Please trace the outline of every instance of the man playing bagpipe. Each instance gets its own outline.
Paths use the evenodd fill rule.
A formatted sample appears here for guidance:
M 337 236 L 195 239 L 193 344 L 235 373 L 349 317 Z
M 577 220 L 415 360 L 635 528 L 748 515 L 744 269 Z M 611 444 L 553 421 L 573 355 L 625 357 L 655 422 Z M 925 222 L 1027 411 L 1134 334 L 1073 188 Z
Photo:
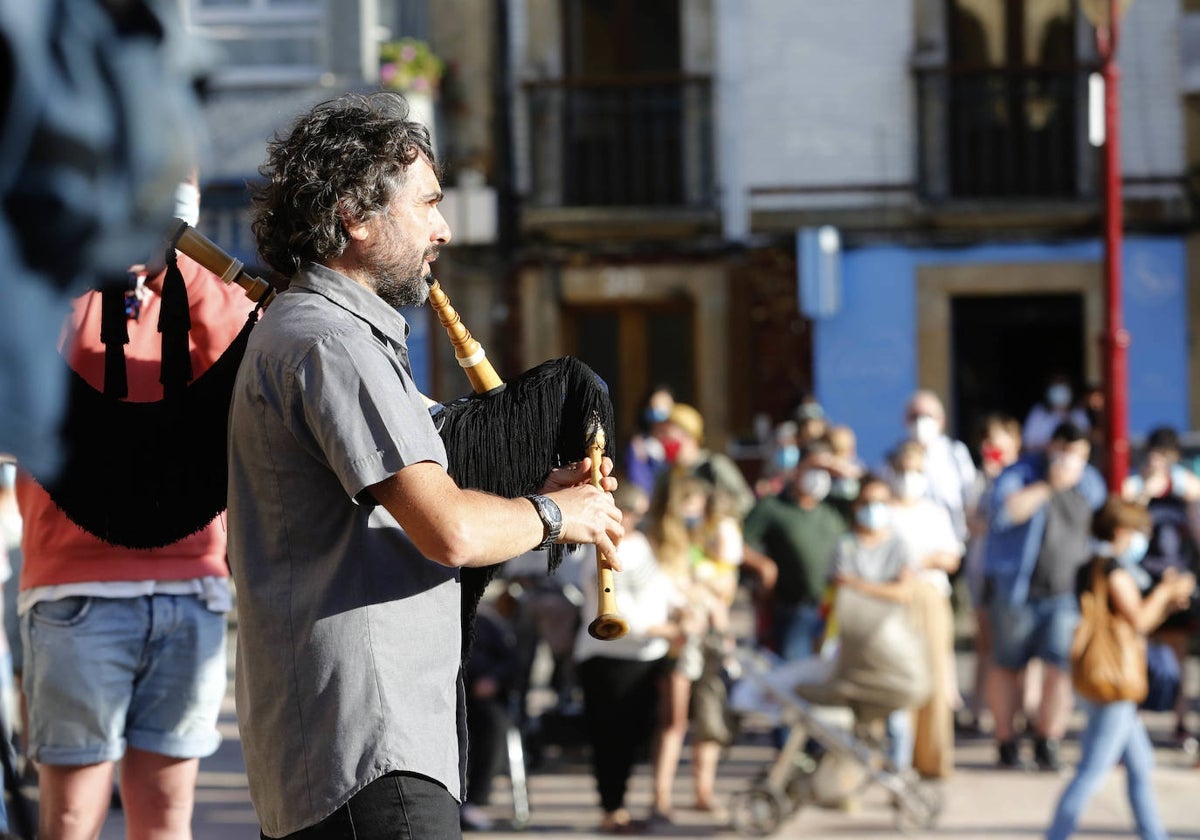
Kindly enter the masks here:
M 541 492 L 515 499 L 462 488 L 447 473 L 447 451 L 411 375 L 406 344 L 408 326 L 395 307 L 422 304 L 429 293 L 431 264 L 452 235 L 438 208 L 442 197 L 427 129 L 407 119 L 407 103 L 392 93 L 347 97 L 317 106 L 269 146 L 265 185 L 255 193 L 255 231 L 262 259 L 291 280 L 252 332 L 234 390 L 229 423 L 229 554 L 239 599 L 238 714 L 252 798 L 266 837 L 458 837 L 465 745 L 461 673 L 460 570 L 491 566 L 530 549 L 558 543 L 591 543 L 609 558 L 623 533 L 605 458 L 599 488 L 587 481 L 592 465 L 586 457 L 547 473 Z

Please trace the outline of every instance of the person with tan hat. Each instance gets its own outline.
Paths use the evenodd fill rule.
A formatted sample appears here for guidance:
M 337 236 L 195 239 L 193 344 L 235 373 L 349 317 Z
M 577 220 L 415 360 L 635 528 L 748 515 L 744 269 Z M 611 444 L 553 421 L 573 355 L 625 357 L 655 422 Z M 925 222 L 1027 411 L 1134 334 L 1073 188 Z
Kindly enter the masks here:
M 703 449 L 704 433 L 704 421 L 699 411 L 689 404 L 677 402 L 672 408 L 660 434 L 669 464 L 687 469 L 690 474 L 709 482 L 735 500 L 739 518 L 744 518 L 756 501 L 755 496 L 740 469 L 733 460 L 723 453 Z

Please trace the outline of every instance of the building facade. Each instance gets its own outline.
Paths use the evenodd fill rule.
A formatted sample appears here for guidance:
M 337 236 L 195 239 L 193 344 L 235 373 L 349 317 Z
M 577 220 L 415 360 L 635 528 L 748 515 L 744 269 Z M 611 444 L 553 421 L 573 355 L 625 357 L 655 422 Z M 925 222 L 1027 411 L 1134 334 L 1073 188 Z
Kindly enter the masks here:
M 378 42 L 409 34 L 427 40 L 448 66 L 435 119 L 452 224 L 460 236 L 437 263 L 442 283 L 505 376 L 565 353 L 579 355 L 610 383 L 622 436 L 633 430 L 640 397 L 652 385 L 667 383 L 704 413 L 713 447 L 751 440 L 756 415 L 781 421 L 804 394 L 813 391 L 834 419 L 858 430 L 862 454 L 873 464 L 901 432 L 903 400 L 918 386 L 943 395 L 954 433 L 969 438 L 979 416 L 996 409 L 1023 416 L 1053 372 L 1065 372 L 1081 388 L 1101 379 L 1103 313 L 1100 155 L 1089 141 L 1089 76 L 1099 67 L 1094 32 L 1077 0 L 446 0 L 436 1 L 188 0 L 196 30 L 237 41 L 236 11 L 277 34 L 261 63 L 214 82 L 208 124 L 225 128 L 214 155 L 227 170 L 206 182 L 206 202 L 226 185 L 233 197 L 261 160 L 265 137 L 311 100 L 378 84 Z M 1130 332 L 1130 422 L 1135 436 L 1162 422 L 1186 429 L 1200 424 L 1200 390 L 1190 313 L 1199 309 L 1191 187 L 1200 81 L 1200 28 L 1193 0 L 1134 0 L 1122 20 L 1122 157 L 1126 218 L 1124 307 Z M 413 314 L 429 353 L 421 363 L 429 390 L 442 399 L 467 390 L 445 343 Z M 224 241 L 244 250 L 244 224 L 230 214 Z

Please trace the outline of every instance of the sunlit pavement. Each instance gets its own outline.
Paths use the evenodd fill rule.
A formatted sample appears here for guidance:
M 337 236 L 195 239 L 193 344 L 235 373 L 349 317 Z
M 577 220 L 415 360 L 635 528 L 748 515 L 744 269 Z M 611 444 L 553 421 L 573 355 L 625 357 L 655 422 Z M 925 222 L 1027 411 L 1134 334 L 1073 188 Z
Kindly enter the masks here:
M 987 739 L 959 739 L 956 756 L 959 770 L 944 784 L 945 808 L 935 830 L 910 832 L 909 837 L 982 838 L 1031 838 L 1040 836 L 1070 771 L 1054 774 L 1001 771 L 994 767 L 994 749 Z M 511 798 L 506 778 L 499 778 L 489 811 L 498 828 L 477 837 L 515 838 L 530 835 L 600 838 L 597 800 L 583 751 L 549 749 L 529 780 L 531 820 L 523 832 L 511 829 Z M 216 755 L 202 762 L 193 827 L 196 840 L 235 840 L 258 837 L 257 823 L 248 796 L 230 691 L 220 720 L 224 742 Z M 848 812 L 806 808 L 791 816 L 774 836 L 784 838 L 876 838 L 896 833 L 896 820 L 885 790 L 869 787 L 856 807 Z M 1156 790 L 1167 828 L 1174 839 L 1200 838 L 1200 770 L 1194 768 L 1194 759 L 1165 746 L 1157 751 Z M 722 761 L 718 789 L 723 801 L 743 790 L 774 756 L 763 727 L 750 727 Z M 1125 798 L 1124 773 L 1113 772 L 1089 807 L 1078 836 L 1132 836 L 1133 820 Z M 658 835 L 680 837 L 734 837 L 738 835 L 708 815 L 677 806 L 673 826 Z M 650 805 L 648 768 L 641 766 L 632 782 L 628 804 L 635 817 L 646 816 Z M 690 763 L 681 764 L 676 785 L 676 806 L 691 804 Z M 124 822 L 120 811 L 112 811 L 102 833 L 103 840 L 123 838 Z M 1169 715 L 1152 714 L 1145 717 L 1156 741 L 1166 739 L 1170 725 Z M 1079 755 L 1073 738 L 1063 747 L 1068 766 Z M 970 657 L 963 659 L 963 673 L 970 674 Z M 1082 715 L 1075 715 L 1073 732 L 1082 724 Z

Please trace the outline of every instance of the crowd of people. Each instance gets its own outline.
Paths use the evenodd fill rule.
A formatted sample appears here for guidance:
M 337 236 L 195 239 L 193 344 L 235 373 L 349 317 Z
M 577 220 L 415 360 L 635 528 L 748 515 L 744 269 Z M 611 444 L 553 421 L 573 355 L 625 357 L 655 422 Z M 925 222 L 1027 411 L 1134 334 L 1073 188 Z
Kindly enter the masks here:
M 401 306 L 424 303 L 436 254 L 450 239 L 430 138 L 397 95 L 374 94 L 321 103 L 271 143 L 254 203 L 260 256 L 290 282 L 250 334 L 232 391 L 228 428 L 228 514 L 154 547 L 117 545 L 78 526 L 33 475 L 5 470 L 0 487 L 0 531 L 20 573 L 4 587 L 20 623 L 1 647 L 0 691 L 13 672 L 25 703 L 7 716 L 36 775 L 43 837 L 97 837 L 118 782 L 130 836 L 188 837 L 199 761 L 218 747 L 216 719 L 226 687 L 226 614 L 238 600 L 237 711 L 251 795 L 265 838 L 383 838 L 403 823 L 412 836 L 440 838 L 487 825 L 488 794 L 510 729 L 529 730 L 527 622 L 545 574 L 501 574 L 475 612 L 475 645 L 460 620 L 467 575 L 526 553 L 579 544 L 573 583 L 554 586 L 540 607 L 540 638 L 551 640 L 560 707 L 579 702 L 606 834 L 654 833 L 676 817 L 675 778 L 690 747 L 691 807 L 726 821 L 715 789 L 720 755 L 739 733 L 728 690 L 741 671 L 735 647 L 748 641 L 789 662 L 837 655 L 839 592 L 907 607 L 929 686 L 918 705 L 886 714 L 887 752 L 896 769 L 937 780 L 954 772 L 955 727 L 991 727 L 1000 766 L 1057 771 L 1074 699 L 1069 664 L 1082 580 L 1105 576 L 1115 610 L 1182 666 L 1197 628 L 1195 580 L 1200 479 L 1182 464 L 1179 436 L 1167 427 L 1151 433 L 1137 473 L 1112 497 L 1094 466 L 1095 419 L 1057 378 L 1025 422 L 991 415 L 971 446 L 947 436 L 945 409 L 936 394 L 919 390 L 903 408 L 895 445 L 880 465 L 859 458 L 853 428 L 831 422 L 816 399 L 806 398 L 768 436 L 762 467 L 752 483 L 731 457 L 707 446 L 702 414 L 659 387 L 644 401 L 639 431 L 615 459 L 583 459 L 551 470 L 538 492 L 513 499 L 462 487 L 450 476 L 446 446 L 411 376 Z M 184 384 L 217 364 L 254 307 L 169 248 L 165 266 L 134 267 L 128 289 L 90 293 L 76 301 L 63 336 L 62 354 L 85 386 L 118 402 L 155 403 L 172 400 L 181 362 Z M 1105 772 L 1122 758 L 1130 771 L 1130 799 L 1142 837 L 1163 837 L 1148 780 L 1152 755 L 1134 703 L 1090 704 L 1080 763 L 1057 808 L 1048 837 L 1067 837 Z M 590 638 L 583 619 L 596 611 L 595 575 L 618 570 L 617 601 L 629 633 L 613 642 Z M 968 592 L 978 663 L 973 690 L 962 696 L 954 655 L 956 591 Z M 625 803 L 634 767 L 643 759 L 652 765 L 652 807 L 636 818 Z M 149 473 L 148 429 L 129 427 L 121 458 Z M 1171 693 L 1178 742 L 1188 742 L 1192 697 Z M 743 593 L 755 616 L 750 638 L 739 638 L 736 607 Z M 195 221 L 199 191 L 181 185 L 178 216 Z M 190 330 L 181 356 L 167 352 L 172 320 Z
M 730 653 L 735 643 L 770 649 L 783 663 L 836 654 L 837 623 L 831 611 L 838 589 L 905 605 L 920 639 L 930 688 L 920 705 L 887 715 L 885 750 L 897 768 L 931 780 L 953 774 L 955 737 L 994 737 L 998 766 L 1029 771 L 1060 771 L 1061 745 L 1078 700 L 1072 691 L 1071 648 L 1084 581 L 1098 556 L 1111 574 L 1135 577 L 1139 585 L 1119 607 L 1184 669 L 1199 615 L 1191 598 L 1196 568 L 1200 479 L 1182 463 L 1179 436 L 1166 427 L 1149 434 L 1137 467 L 1120 494 L 1110 495 L 1093 462 L 1092 418 L 1066 401 L 1056 378 L 1024 423 L 1003 414 L 987 415 L 969 444 L 948 437 L 943 404 L 932 392 L 917 391 L 903 408 L 903 426 L 884 462 L 871 468 L 857 456 L 853 429 L 829 422 L 816 400 L 807 399 L 771 431 L 757 480 L 751 484 L 731 458 L 706 448 L 702 416 L 663 387 L 646 396 L 639 428 L 617 463 L 627 534 L 619 550 L 626 573 L 618 577 L 618 598 L 632 631 L 618 643 L 596 642 L 581 629 L 595 603 L 585 576 L 576 648 L 585 719 L 606 832 L 649 833 L 672 820 L 674 782 L 683 746 L 690 732 L 694 791 L 689 806 L 724 816 L 712 793 L 717 757 L 738 730 L 726 696 L 739 668 Z M 1131 767 L 1131 799 L 1142 837 L 1162 837 L 1147 776 L 1151 755 L 1133 703 L 1090 711 L 1077 775 L 1065 791 L 1048 836 L 1065 838 L 1104 773 L 1122 756 Z M 653 806 L 645 819 L 632 819 L 624 801 L 633 767 L 640 756 L 652 764 Z M 1176 746 L 1188 747 L 1191 699 L 1181 687 L 1173 696 Z M 735 638 L 729 612 L 740 590 L 754 617 L 750 638 Z M 961 633 L 975 646 L 975 674 L 958 674 L 954 644 Z

